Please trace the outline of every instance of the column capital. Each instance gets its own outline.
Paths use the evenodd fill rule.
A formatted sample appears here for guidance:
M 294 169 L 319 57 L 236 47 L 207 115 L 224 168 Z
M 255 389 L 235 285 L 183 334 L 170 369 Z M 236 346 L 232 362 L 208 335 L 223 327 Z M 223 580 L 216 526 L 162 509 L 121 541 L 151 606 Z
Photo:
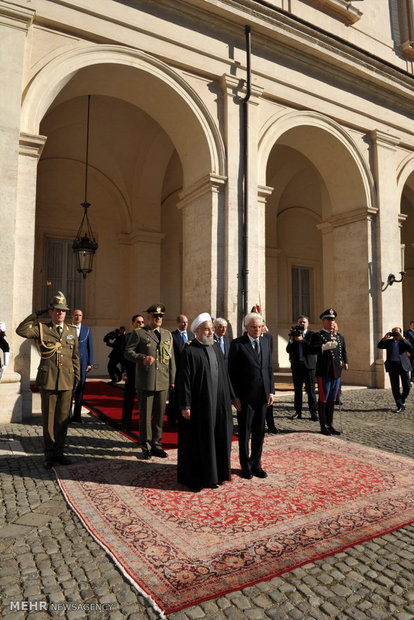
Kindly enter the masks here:
M 163 239 L 165 238 L 166 234 L 158 231 L 152 231 L 143 229 L 139 229 L 128 233 L 122 233 L 118 235 L 118 240 L 120 244 L 125 245 L 134 245 L 137 243 L 145 243 L 160 244 Z
M 45 136 L 33 134 L 28 134 L 21 131 L 19 141 L 19 154 L 39 159 L 42 153 L 47 137 Z
M 227 177 L 215 174 L 208 174 L 189 187 L 183 189 L 183 190 L 179 195 L 180 199 L 177 205 L 177 209 L 183 209 L 202 196 L 211 193 L 219 193 L 224 190 L 224 188 L 227 183 Z
M 323 234 L 331 231 L 335 228 L 361 221 L 372 221 L 377 216 L 379 209 L 372 206 L 366 206 L 347 212 L 338 214 L 331 217 L 320 224 L 316 226 Z
M 373 144 L 387 148 L 391 150 L 395 150 L 395 148 L 401 143 L 401 138 L 393 135 L 387 134 L 378 130 L 372 130 L 369 134 L 373 143 Z
M 269 197 L 270 197 L 274 190 L 274 188 L 269 186 L 263 186 L 259 185 L 258 188 L 258 201 L 264 203 L 266 203 Z
M 246 80 L 232 75 L 226 74 L 221 75 L 221 83 L 223 90 L 227 91 L 227 96 L 237 96 L 239 99 L 246 95 L 247 87 Z M 259 86 L 255 84 L 251 84 L 251 93 L 249 102 L 257 106 L 258 102 L 264 91 L 264 88 Z
M 20 30 L 27 31 L 33 22 L 35 14 L 35 10 L 30 9 L 16 5 L 16 4 L 5 1 L 0 3 L 0 26 L 5 26 Z
M 403 213 L 399 213 L 398 216 L 398 225 L 401 229 L 408 216 L 407 214 Z

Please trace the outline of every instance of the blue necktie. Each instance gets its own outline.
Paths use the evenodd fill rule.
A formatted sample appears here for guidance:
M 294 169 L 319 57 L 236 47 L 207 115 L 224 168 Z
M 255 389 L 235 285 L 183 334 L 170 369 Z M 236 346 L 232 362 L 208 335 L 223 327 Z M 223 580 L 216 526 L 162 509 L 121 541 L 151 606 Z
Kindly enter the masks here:
M 185 331 L 181 333 L 182 339 L 185 344 L 188 340 L 186 332 Z
M 224 347 L 224 342 L 223 337 L 220 337 L 219 342 L 220 342 L 220 346 L 223 353 L 223 356 L 225 352 Z

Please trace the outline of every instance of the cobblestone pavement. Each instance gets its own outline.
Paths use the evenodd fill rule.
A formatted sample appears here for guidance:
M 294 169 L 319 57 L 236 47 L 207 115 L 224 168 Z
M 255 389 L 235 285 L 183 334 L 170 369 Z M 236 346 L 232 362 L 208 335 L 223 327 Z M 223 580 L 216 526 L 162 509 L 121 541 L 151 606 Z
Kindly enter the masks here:
M 29 618 L 33 620 L 58 616 L 72 620 L 86 617 L 90 619 L 154 619 L 158 616 L 122 575 L 107 555 L 88 533 L 66 503 L 59 489 L 53 472 L 43 469 L 40 416 L 35 415 L 29 424 L 0 425 L 0 479 L 1 483 L 0 528 L 0 595 L 3 619 Z M 252 620 L 261 619 L 350 619 L 414 619 L 414 524 L 297 569 L 273 579 L 169 615 L 169 620 L 208 619 Z M 387 390 L 344 389 L 342 414 L 335 413 L 335 426 L 342 426 L 343 434 L 337 441 L 351 441 L 414 458 L 414 403 L 411 395 L 405 414 L 395 414 L 391 394 Z M 76 457 L 115 457 L 131 453 L 134 444 L 92 416 L 84 415 L 84 425 L 69 428 L 67 454 Z M 276 425 L 282 432 L 317 431 L 317 424 L 307 419 L 292 421 L 293 397 L 291 392 L 277 393 L 275 412 Z M 31 612 L 20 609 L 31 604 Z

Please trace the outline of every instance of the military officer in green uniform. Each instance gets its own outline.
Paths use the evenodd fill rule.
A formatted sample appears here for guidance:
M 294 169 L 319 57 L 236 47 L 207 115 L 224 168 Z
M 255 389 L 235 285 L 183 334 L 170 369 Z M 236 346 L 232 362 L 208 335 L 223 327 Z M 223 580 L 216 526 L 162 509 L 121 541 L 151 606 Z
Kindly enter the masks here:
M 147 325 L 132 331 L 124 352 L 124 358 L 136 363 L 136 375 L 135 384 L 138 394 L 140 447 L 142 459 L 149 459 L 152 455 L 164 458 L 168 456 L 161 446 L 161 441 L 165 408 L 169 388 L 173 388 L 175 377 L 175 364 L 172 335 L 168 330 L 161 328 L 165 308 L 164 304 L 154 304 L 147 309 Z
M 78 342 L 75 327 L 66 325 L 64 321 L 68 308 L 65 296 L 59 291 L 52 300 L 48 309 L 39 311 L 30 315 L 20 323 L 16 330 L 17 334 L 22 337 L 34 339 L 38 346 L 41 357 L 36 380 L 36 386 L 40 388 L 45 458 L 45 467 L 50 468 L 55 462 L 65 465 L 71 462 L 64 454 L 64 447 L 67 431 L 71 398 L 74 387 L 80 380 L 80 369 L 78 353 Z M 46 323 L 40 322 L 38 317 L 48 311 L 52 321 Z

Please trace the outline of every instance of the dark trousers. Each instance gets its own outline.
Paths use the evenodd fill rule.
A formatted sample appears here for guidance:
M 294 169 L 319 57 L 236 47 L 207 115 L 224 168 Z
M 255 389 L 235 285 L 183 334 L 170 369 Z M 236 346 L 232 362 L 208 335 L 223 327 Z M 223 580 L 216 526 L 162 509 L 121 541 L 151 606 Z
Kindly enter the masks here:
M 108 373 L 110 377 L 112 382 L 117 382 L 121 381 L 122 375 L 121 371 L 118 366 L 119 362 L 117 359 L 113 359 L 109 358 L 108 364 L 107 367 Z
M 400 362 L 389 362 L 389 375 L 391 386 L 393 396 L 397 407 L 401 406 L 405 401 L 410 391 L 411 384 L 410 379 L 410 372 L 404 370 Z M 400 389 L 400 378 L 401 380 L 402 392 Z
M 124 386 L 124 392 L 122 414 L 122 426 L 129 430 L 130 428 L 133 410 L 135 396 L 136 392 L 135 385 L 135 372 L 131 378 L 129 374 Z
M 238 428 L 239 458 L 242 472 L 251 472 L 251 467 L 260 467 L 263 445 L 265 429 L 265 421 L 267 404 L 254 404 L 243 402 L 241 404 L 241 411 L 237 411 Z M 250 457 L 249 454 L 249 444 L 251 438 Z
M 42 419 L 43 427 L 44 449 L 46 459 L 52 460 L 63 455 L 68 426 L 70 402 L 72 395 L 72 390 L 48 390 L 40 389 L 41 399 Z
M 308 399 L 308 404 L 311 415 L 315 415 L 317 406 L 316 402 L 315 385 L 315 370 L 306 368 L 303 362 L 292 364 L 292 374 L 294 386 L 294 409 L 297 414 L 301 414 L 302 410 L 303 394 L 303 385 L 304 383 Z
M 84 390 L 86 381 L 79 383 L 76 389 L 72 394 L 73 398 L 73 403 L 71 399 L 71 405 L 69 415 L 69 419 L 80 420 L 81 418 L 81 410 Z

